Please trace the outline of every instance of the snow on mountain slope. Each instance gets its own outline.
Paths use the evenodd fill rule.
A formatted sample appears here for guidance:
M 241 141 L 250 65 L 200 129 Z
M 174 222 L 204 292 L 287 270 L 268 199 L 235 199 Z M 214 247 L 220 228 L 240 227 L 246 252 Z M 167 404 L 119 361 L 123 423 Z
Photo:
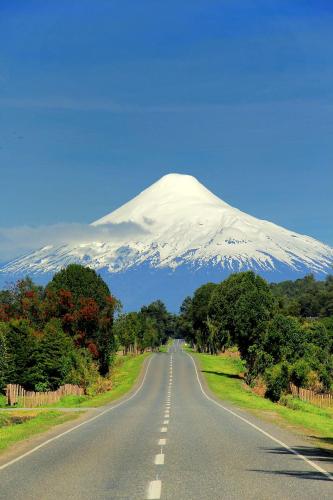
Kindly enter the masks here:
M 195 270 L 208 266 L 212 266 L 230 270 L 253 269 L 267 271 L 276 269 L 278 263 L 295 271 L 304 269 L 315 273 L 326 273 L 333 267 L 333 249 L 311 238 L 285 229 L 267 221 L 254 218 L 227 204 L 208 190 L 191 175 L 170 174 L 163 177 L 136 197 L 115 211 L 91 224 L 101 228 L 113 228 L 125 223 L 138 228 L 137 234 L 122 234 L 112 238 L 112 232 L 106 231 L 104 237 L 94 242 L 69 243 L 59 247 L 48 246 L 9 263 L 0 270 L 3 273 L 54 273 L 72 261 L 85 264 L 96 269 L 102 269 L 112 273 L 117 273 L 148 264 L 150 268 L 175 269 L 186 264 Z

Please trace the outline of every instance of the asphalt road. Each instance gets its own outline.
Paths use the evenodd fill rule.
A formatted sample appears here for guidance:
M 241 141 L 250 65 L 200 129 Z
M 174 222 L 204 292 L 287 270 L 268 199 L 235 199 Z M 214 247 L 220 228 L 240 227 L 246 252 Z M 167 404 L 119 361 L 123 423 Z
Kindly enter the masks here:
M 327 470 L 333 469 L 331 458 L 271 424 L 264 423 L 240 411 L 221 407 L 206 397 L 200 385 L 192 358 L 182 351 L 177 343 L 168 354 L 156 354 L 151 357 L 141 388 L 128 400 L 107 408 L 82 425 L 15 462 L 0 470 L 0 498 L 8 500 L 116 499 L 131 500 L 141 499 L 200 500 L 231 499 L 333 499 L 333 482 L 315 466 Z M 293 447 L 293 453 L 271 437 Z M 305 460 L 296 454 L 302 454 Z

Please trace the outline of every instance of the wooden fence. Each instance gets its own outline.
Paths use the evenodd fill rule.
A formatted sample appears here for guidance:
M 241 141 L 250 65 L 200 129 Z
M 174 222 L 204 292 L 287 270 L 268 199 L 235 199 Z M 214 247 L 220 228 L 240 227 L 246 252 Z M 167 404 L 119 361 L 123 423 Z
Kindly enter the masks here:
M 321 407 L 329 407 L 333 406 L 333 393 L 317 393 L 309 389 L 299 388 L 293 384 L 290 384 L 290 390 L 293 396 L 298 396 L 301 400 L 306 401 Z
M 61 386 L 55 391 L 39 392 L 27 391 L 21 386 L 17 384 L 7 384 L 6 390 L 7 404 L 11 406 L 16 404 L 20 407 L 33 408 L 41 406 L 46 404 L 55 403 L 59 401 L 61 397 L 68 395 L 84 395 L 84 389 L 76 385 L 68 384 Z

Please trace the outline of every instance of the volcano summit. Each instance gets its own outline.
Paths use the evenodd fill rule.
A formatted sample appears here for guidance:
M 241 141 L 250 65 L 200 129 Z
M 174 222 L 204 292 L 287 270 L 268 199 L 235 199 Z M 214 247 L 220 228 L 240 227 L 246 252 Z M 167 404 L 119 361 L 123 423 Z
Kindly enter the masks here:
M 196 179 L 190 175 L 170 174 L 165 176 L 123 206 L 91 224 L 98 230 L 98 241 L 91 241 L 91 236 L 85 240 L 56 247 L 51 245 L 8 263 L 0 269 L 1 274 L 12 279 L 26 274 L 43 281 L 69 263 L 80 263 L 98 270 L 109 283 L 113 292 L 123 301 L 126 308 L 135 307 L 161 297 L 172 309 L 197 286 L 208 281 L 220 280 L 232 272 L 252 269 L 271 281 L 299 277 L 309 272 L 321 276 L 331 271 L 333 262 L 333 249 L 313 238 L 295 233 L 267 221 L 257 219 L 227 204 L 208 190 Z

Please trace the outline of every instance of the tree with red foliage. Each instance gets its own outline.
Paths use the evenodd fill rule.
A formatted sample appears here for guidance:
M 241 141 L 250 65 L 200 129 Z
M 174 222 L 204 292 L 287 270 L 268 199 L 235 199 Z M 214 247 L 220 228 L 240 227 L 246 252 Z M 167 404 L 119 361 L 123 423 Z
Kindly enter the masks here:
M 52 300 L 49 309 L 56 313 L 56 317 L 61 318 L 64 331 L 72 335 L 77 346 L 86 347 L 99 362 L 100 371 L 103 375 L 109 370 L 110 356 L 115 345 L 113 333 L 113 321 L 114 313 L 119 303 L 110 293 L 108 286 L 94 270 L 77 264 L 72 264 L 55 275 L 46 288 L 47 301 Z

